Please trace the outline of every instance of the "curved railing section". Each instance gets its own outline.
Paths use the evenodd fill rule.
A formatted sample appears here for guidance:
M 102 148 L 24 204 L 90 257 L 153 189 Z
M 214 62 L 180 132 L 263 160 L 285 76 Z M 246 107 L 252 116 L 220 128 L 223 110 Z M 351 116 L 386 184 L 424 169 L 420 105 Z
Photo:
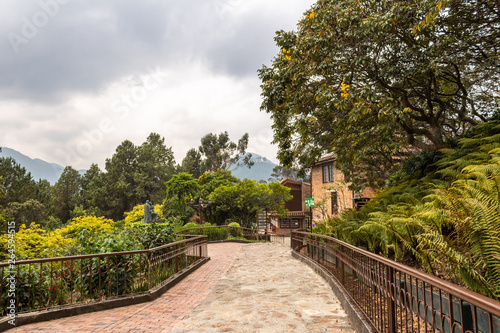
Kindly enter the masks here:
M 176 233 L 182 235 L 206 235 L 208 238 L 208 242 L 231 240 L 263 241 L 270 241 L 270 235 L 266 234 L 260 233 L 255 229 L 233 226 L 210 226 L 208 227 L 197 227 L 185 229 Z
M 469 332 L 500 333 L 500 302 L 491 299 L 420 271 L 398 263 L 330 237 L 301 231 L 293 231 L 291 245 L 294 252 L 313 260 L 331 275 L 343 288 L 352 301 L 356 304 L 374 329 L 378 332 L 423 332 L 464 333 Z
M 147 293 L 155 290 L 166 284 L 172 276 L 197 264 L 208 257 L 206 236 L 185 236 L 184 240 L 151 249 L 123 252 L 94 254 L 53 258 L 39 259 L 0 263 L 0 296 L 1 304 L 0 313 L 2 317 L 45 309 L 51 309 L 84 304 L 88 304 L 128 296 Z

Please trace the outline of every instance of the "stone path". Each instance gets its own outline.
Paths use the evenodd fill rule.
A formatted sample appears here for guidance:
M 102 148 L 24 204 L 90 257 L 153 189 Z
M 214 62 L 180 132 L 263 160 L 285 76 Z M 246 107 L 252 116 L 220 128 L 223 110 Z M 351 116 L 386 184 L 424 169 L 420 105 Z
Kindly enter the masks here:
M 346 315 L 329 286 L 309 267 L 292 258 L 288 247 L 274 243 L 245 244 L 233 243 L 209 244 L 208 249 L 211 260 L 153 302 L 103 311 L 23 326 L 9 330 L 8 332 L 171 332 L 345 332 L 354 332 L 349 323 Z
M 249 244 L 242 247 L 232 267 L 203 302 L 171 330 L 170 333 L 191 332 L 336 332 L 354 332 L 341 305 L 329 286 L 312 269 L 291 257 L 291 250 L 287 247 L 271 243 L 265 244 Z

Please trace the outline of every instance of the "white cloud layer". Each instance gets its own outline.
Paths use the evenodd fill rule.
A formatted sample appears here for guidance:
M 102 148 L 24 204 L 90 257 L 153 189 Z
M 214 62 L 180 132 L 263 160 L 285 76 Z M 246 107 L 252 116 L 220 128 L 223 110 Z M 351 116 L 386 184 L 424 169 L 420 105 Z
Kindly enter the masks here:
M 272 128 L 268 115 L 259 111 L 261 100 L 257 70 L 264 64 L 268 64 L 278 51 L 273 39 L 277 30 L 293 30 L 302 15 L 315 2 L 311 0 L 193 0 L 187 1 L 147 0 L 143 1 L 53 0 L 25 1 L 3 0 L 0 16 L 0 67 L 0 146 L 7 146 L 30 156 L 80 169 L 87 168 L 95 161 L 103 169 L 105 158 L 111 157 L 116 147 L 126 139 L 140 145 L 152 131 L 165 137 L 167 146 L 171 146 L 179 164 L 189 148 L 198 147 L 203 134 L 227 131 L 235 142 L 247 131 L 250 135 L 249 150 L 275 160 L 276 147 L 272 146 Z

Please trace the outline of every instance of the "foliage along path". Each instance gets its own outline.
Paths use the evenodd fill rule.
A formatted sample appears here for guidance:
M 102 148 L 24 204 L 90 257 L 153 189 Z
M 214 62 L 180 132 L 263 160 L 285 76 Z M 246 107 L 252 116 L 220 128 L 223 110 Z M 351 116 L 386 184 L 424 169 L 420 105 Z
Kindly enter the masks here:
M 353 332 L 346 315 L 331 289 L 313 270 L 291 257 L 289 247 L 274 243 L 244 244 L 236 243 L 208 244 L 208 249 L 211 260 L 153 302 L 119 308 L 23 326 L 9 330 L 8 332 L 174 332 Z

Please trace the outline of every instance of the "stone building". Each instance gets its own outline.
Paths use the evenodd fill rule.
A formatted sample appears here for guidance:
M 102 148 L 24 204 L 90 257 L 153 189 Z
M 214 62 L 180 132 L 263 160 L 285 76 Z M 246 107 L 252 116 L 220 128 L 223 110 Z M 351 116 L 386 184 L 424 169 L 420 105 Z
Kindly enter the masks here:
M 313 212 L 313 221 L 321 220 L 340 213 L 346 209 L 352 208 L 357 209 L 369 200 L 373 195 L 373 189 L 369 188 L 365 188 L 361 193 L 356 193 L 348 189 L 349 184 L 345 179 L 343 173 L 336 169 L 334 165 L 335 158 L 335 154 L 328 154 L 318 160 L 311 170 L 311 174 L 312 196 L 315 201 L 315 206 Z

